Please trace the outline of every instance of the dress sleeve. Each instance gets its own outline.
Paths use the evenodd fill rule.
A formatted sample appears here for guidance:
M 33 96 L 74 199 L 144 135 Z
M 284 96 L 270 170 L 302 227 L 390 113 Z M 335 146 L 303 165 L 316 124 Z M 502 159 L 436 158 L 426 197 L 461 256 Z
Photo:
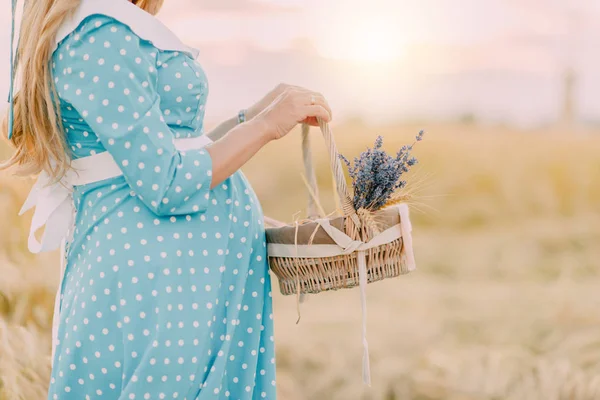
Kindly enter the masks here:
M 157 89 L 158 79 L 156 67 L 157 49 L 137 36 L 125 25 L 109 17 L 96 16 L 77 30 L 62 43 L 54 57 L 54 67 L 56 88 L 60 99 L 70 104 L 97 136 L 105 149 L 110 153 L 121 169 L 128 184 L 141 200 L 157 215 L 172 215 L 202 212 L 208 208 L 212 175 L 212 161 L 209 153 L 204 150 L 179 151 L 175 148 L 173 132 L 164 120 Z

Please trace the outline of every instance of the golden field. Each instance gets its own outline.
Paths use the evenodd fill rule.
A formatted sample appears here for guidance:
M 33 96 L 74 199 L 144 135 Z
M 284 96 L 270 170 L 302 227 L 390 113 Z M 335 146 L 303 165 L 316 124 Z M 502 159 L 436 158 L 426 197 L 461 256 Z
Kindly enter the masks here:
M 600 143 L 600 132 L 559 130 L 522 131 L 501 127 L 432 123 L 379 127 L 349 123 L 333 127 L 340 150 L 350 158 L 372 144 L 378 134 L 384 135 L 384 146 L 392 152 L 411 141 L 420 128 L 426 128 L 426 137 L 413 151 L 421 162 L 409 176 L 417 195 L 411 202 L 414 241 L 418 270 L 410 275 L 368 286 L 368 327 L 373 383 L 368 390 L 361 383 L 360 303 L 357 289 L 310 296 L 302 306 L 302 319 L 297 326 L 295 297 L 275 296 L 279 396 L 284 400 L 502 400 L 600 399 Z M 29 219 L 16 217 L 31 182 L 1 174 L 0 183 L 0 400 L 43 400 L 50 371 L 50 327 L 54 292 L 58 279 L 58 254 L 35 257 L 25 252 Z M 291 222 L 294 214 L 303 213 L 307 194 L 303 184 L 299 132 L 262 150 L 244 169 L 259 196 L 266 215 Z M 313 147 L 319 169 L 318 176 L 324 208 L 330 212 L 334 207 L 326 151 L 318 132 L 314 132 Z M 0 146 L 0 156 L 5 158 L 10 150 Z

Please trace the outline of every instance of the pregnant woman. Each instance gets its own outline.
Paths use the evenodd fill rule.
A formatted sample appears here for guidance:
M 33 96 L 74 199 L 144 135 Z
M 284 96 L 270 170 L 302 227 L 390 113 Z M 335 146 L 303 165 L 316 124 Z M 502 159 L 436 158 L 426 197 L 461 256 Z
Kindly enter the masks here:
M 20 72 L 21 88 L 12 98 L 5 130 L 17 152 L 3 167 L 16 166 L 23 174 L 41 173 L 22 211 L 36 207 L 28 244 L 33 253 L 63 247 L 63 271 L 56 304 L 49 399 L 276 399 L 272 302 L 262 211 L 255 193 L 239 168 L 271 141 L 283 137 L 300 122 L 316 125 L 318 117 L 330 121 L 331 111 L 322 95 L 302 88 L 280 85 L 255 105 L 205 135 L 203 121 L 208 89 L 206 77 L 195 59 L 198 51 L 185 45 L 153 15 L 161 7 L 162 0 L 38 0 L 25 2 L 21 32 L 14 70 Z M 45 224 L 45 231 L 40 243 L 33 233 Z

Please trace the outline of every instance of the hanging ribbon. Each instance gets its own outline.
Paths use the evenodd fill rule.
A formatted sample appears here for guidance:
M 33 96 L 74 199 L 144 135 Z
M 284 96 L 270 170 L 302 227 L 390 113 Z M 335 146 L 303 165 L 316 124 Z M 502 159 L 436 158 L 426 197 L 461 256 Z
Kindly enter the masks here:
M 345 233 L 331 225 L 328 217 L 309 221 L 315 223 L 324 230 L 336 244 L 330 245 L 312 245 L 312 239 L 308 245 L 298 245 L 296 237 L 293 245 L 274 243 L 268 243 L 268 253 L 270 257 L 312 258 L 331 257 L 347 254 L 356 253 L 357 257 L 360 296 L 362 316 L 362 329 L 363 361 L 362 365 L 363 381 L 366 385 L 371 386 L 371 375 L 367 334 L 367 307 L 366 290 L 368 282 L 368 275 L 366 257 L 367 252 L 371 249 L 390 243 L 399 238 L 404 239 L 401 251 L 403 272 L 410 272 L 416 268 L 414 255 L 412 247 L 412 227 L 409 216 L 409 207 L 405 204 L 400 204 L 396 206 L 401 221 L 376 235 L 367 242 L 353 239 Z M 274 225 L 281 226 L 277 221 L 273 221 Z
M 362 320 L 362 334 L 363 356 L 363 363 L 362 367 L 363 377 L 363 381 L 366 385 L 371 386 L 370 360 L 367 337 L 367 314 L 366 293 L 366 289 L 368 281 L 366 262 L 366 253 L 363 249 L 357 252 L 357 256 L 359 275 L 359 285 L 361 302 Z

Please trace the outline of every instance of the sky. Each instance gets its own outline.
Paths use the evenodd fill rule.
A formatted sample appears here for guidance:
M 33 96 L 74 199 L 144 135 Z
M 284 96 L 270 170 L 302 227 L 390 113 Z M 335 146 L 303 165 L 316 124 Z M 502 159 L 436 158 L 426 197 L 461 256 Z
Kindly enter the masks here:
M 211 86 L 206 118 L 216 120 L 236 114 L 238 109 L 252 104 L 279 82 L 301 85 L 322 92 L 328 99 L 337 118 L 356 116 L 375 122 L 430 118 L 453 118 L 472 113 L 480 119 L 529 126 L 547 123 L 560 117 L 563 76 L 567 68 L 575 69 L 577 115 L 581 120 L 600 121 L 600 23 L 600 0 L 219 0 L 165 0 L 165 5 L 158 17 L 188 44 L 200 50 L 199 60 L 206 70 Z M 4 2 L 0 19 L 0 51 L 5 57 L 0 65 L 0 92 L 6 93 L 8 89 L 9 2 Z

